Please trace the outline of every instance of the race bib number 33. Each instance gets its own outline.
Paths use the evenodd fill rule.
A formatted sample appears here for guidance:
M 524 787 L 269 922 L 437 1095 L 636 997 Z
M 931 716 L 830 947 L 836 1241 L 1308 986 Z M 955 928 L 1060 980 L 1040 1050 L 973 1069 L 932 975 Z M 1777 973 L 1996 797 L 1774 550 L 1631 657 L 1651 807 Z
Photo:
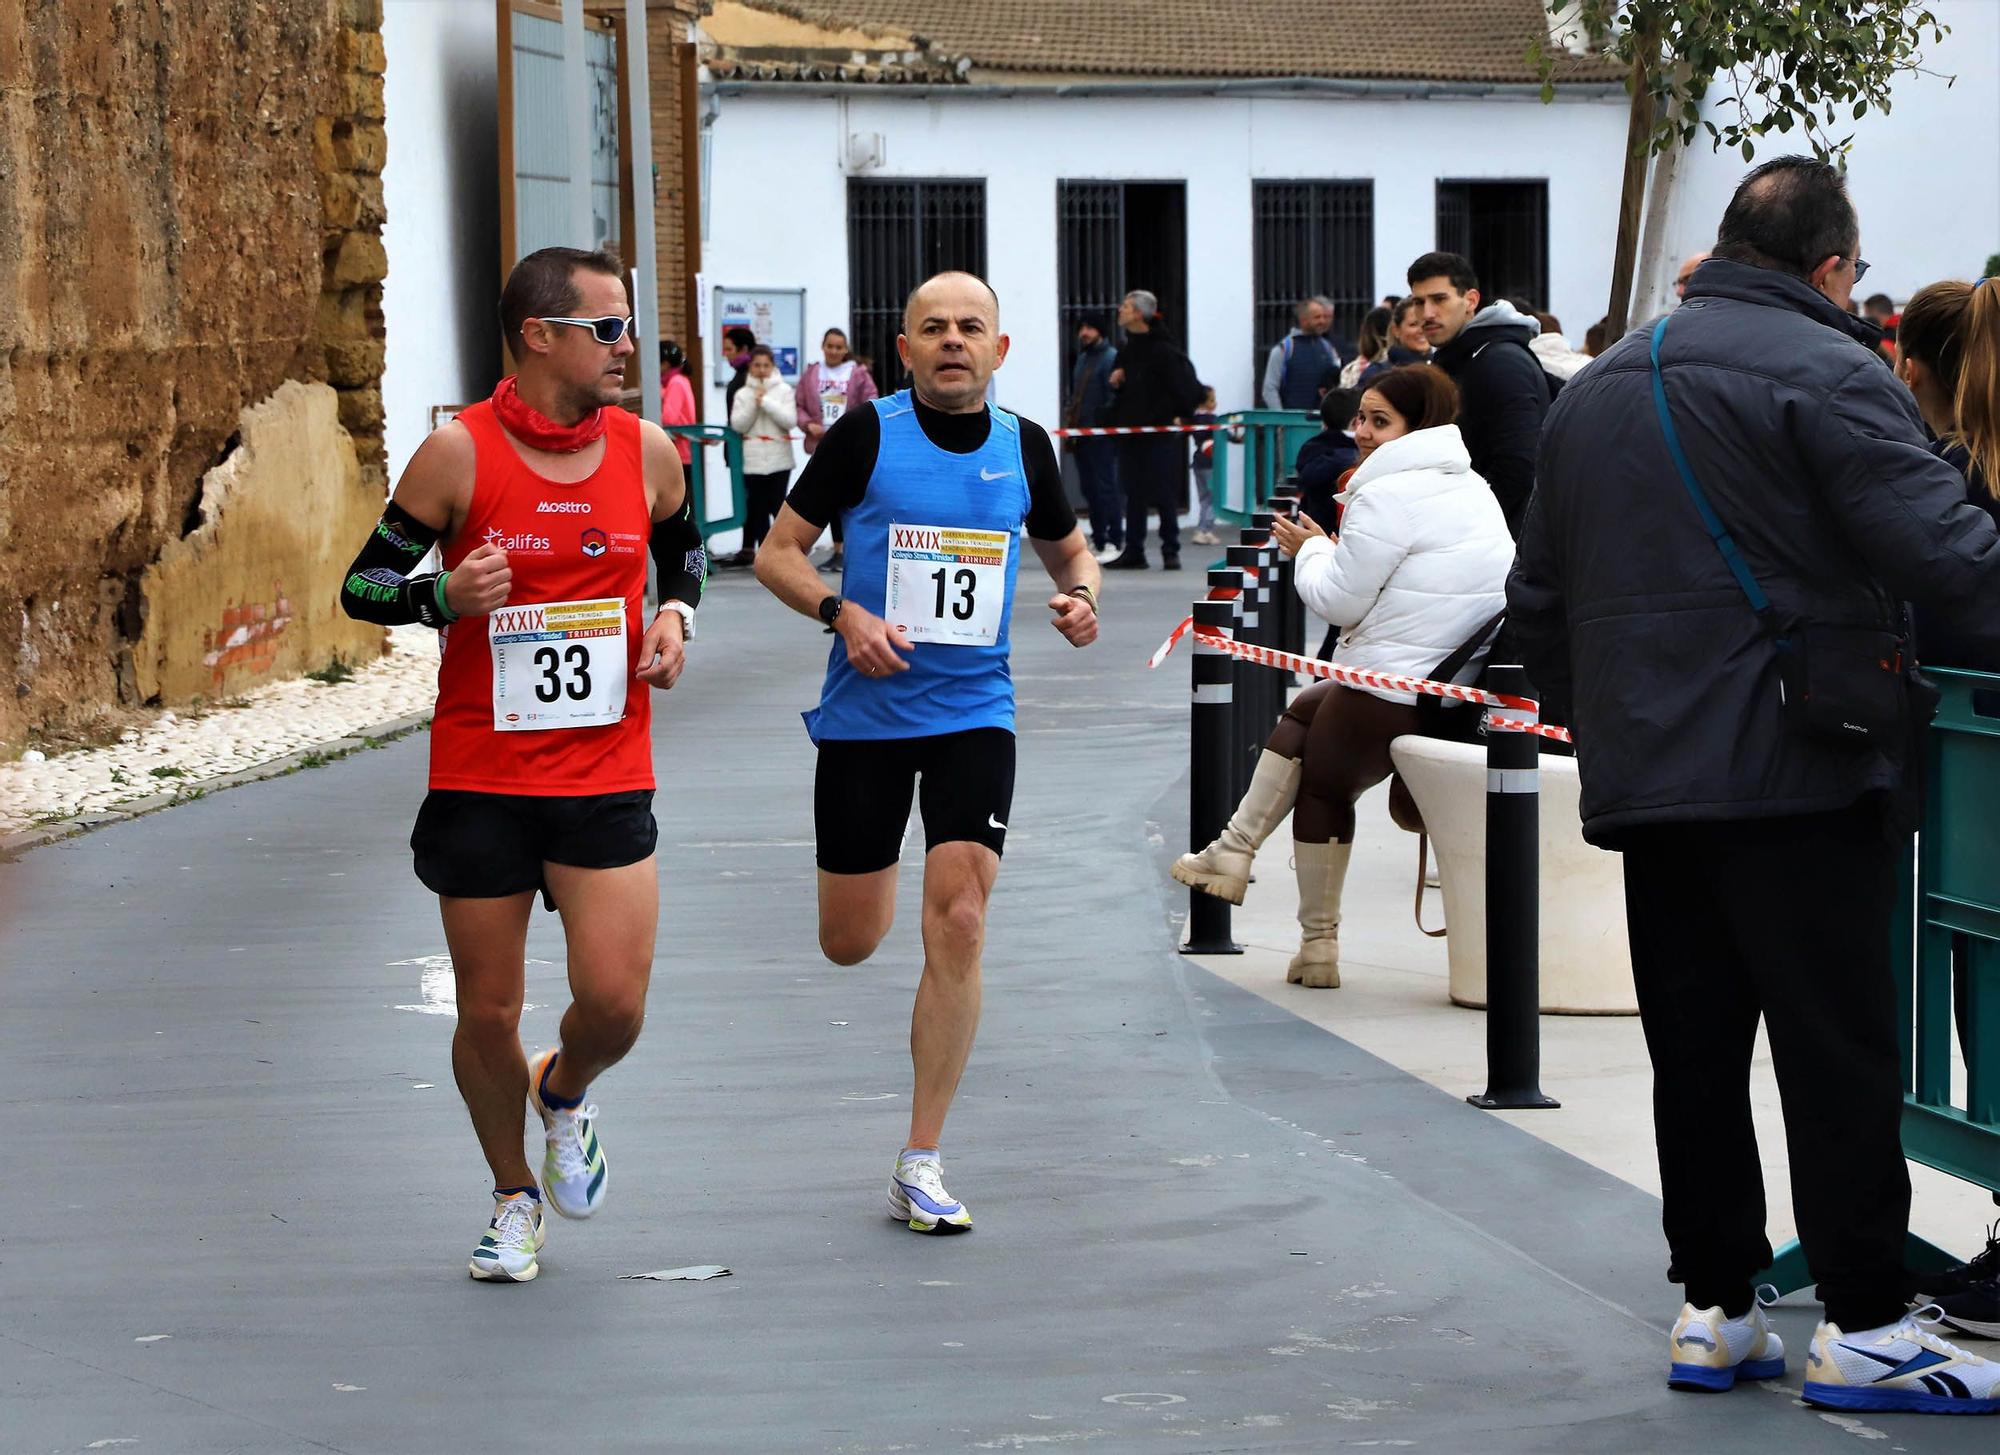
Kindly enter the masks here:
M 1010 532 L 945 526 L 891 524 L 887 562 L 886 621 L 902 628 L 910 641 L 949 645 L 996 645 L 1006 596 L 1008 553 L 1014 542 Z
M 609 725 L 622 720 L 628 688 L 625 604 L 621 599 L 608 599 L 501 607 L 488 618 L 492 671 L 494 725 L 495 731 L 533 731 Z

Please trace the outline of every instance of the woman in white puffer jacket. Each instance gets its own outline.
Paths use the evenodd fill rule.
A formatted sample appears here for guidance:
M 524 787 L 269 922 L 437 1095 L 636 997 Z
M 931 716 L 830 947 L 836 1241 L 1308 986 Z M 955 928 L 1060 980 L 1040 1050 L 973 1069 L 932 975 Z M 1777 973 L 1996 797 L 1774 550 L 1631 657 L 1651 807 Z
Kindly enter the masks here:
M 1354 433 L 1361 461 L 1343 484 L 1340 532 L 1332 538 L 1309 518 L 1275 523 L 1280 548 L 1296 556 L 1295 585 L 1306 606 L 1341 632 L 1336 658 L 1342 665 L 1409 677 L 1425 677 L 1504 608 L 1504 590 L 1515 547 L 1489 485 L 1473 471 L 1456 423 L 1457 392 L 1448 375 L 1428 365 L 1412 365 L 1377 376 L 1362 395 Z M 1307 690 L 1288 708 L 1260 758 L 1250 789 L 1220 837 L 1205 849 L 1176 861 L 1175 879 L 1240 904 L 1256 849 L 1292 811 L 1302 941 L 1288 971 L 1289 981 L 1327 989 L 1339 985 L 1337 927 L 1359 796 L 1391 774 L 1390 741 L 1419 729 L 1415 695 L 1384 688 L 1354 688 L 1325 681 Z
M 784 504 L 787 484 L 795 461 L 790 432 L 798 425 L 794 389 L 779 375 L 772 350 L 764 345 L 753 347 L 744 387 L 738 390 L 730 412 L 730 426 L 743 437 L 742 456 L 746 501 L 742 548 L 729 563 L 746 566 L 753 563 L 756 550 Z

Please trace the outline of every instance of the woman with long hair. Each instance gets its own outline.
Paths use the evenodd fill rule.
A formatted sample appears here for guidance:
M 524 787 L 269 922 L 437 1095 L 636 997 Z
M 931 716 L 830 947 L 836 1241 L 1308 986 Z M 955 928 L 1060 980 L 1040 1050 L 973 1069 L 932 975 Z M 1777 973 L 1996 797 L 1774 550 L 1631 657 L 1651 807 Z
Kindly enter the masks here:
M 1974 285 L 1955 280 L 1935 283 L 1919 291 L 1904 309 L 1898 326 L 1896 372 L 1911 391 L 1941 455 L 1956 466 L 1967 479 L 1967 499 L 2000 521 L 2000 503 L 1993 491 L 2000 486 L 2000 280 L 1987 278 Z
M 1330 537 L 1312 518 L 1280 519 L 1272 527 L 1281 549 L 1296 557 L 1295 587 L 1308 608 L 1341 631 L 1336 657 L 1344 665 L 1417 678 L 1426 675 L 1501 610 L 1514 544 L 1490 486 L 1473 470 L 1457 425 L 1458 390 L 1441 370 L 1417 364 L 1387 371 L 1363 390 L 1353 434 L 1360 461 L 1342 489 L 1340 534 Z M 1337 988 L 1342 893 L 1354 834 L 1356 800 L 1391 774 L 1390 742 L 1420 730 L 1414 695 L 1383 688 L 1356 688 L 1324 681 L 1301 694 L 1282 717 L 1259 760 L 1249 791 L 1217 840 L 1174 863 L 1175 880 L 1241 904 L 1255 853 L 1289 811 L 1292 815 L 1302 945 L 1288 967 L 1288 980 L 1312 987 Z

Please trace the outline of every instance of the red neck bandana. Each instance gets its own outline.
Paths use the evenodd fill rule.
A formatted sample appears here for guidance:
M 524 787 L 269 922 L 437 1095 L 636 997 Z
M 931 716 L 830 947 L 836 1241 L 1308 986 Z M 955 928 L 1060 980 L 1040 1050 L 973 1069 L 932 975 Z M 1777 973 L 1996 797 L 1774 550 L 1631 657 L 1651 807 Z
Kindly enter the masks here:
M 574 453 L 603 436 L 608 427 L 606 408 L 600 407 L 573 426 L 558 425 L 520 398 L 515 375 L 501 380 L 491 399 L 496 416 L 508 433 L 535 449 L 557 453 Z

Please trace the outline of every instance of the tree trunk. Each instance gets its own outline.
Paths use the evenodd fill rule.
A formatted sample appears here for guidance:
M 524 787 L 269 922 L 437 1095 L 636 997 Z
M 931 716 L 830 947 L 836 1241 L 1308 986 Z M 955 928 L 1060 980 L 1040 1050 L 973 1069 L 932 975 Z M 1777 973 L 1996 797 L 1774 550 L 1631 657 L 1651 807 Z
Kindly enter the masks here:
M 1649 36 L 1640 36 L 1630 79 L 1631 98 L 1617 240 L 1605 336 L 1608 342 L 1621 338 L 1627 330 L 1654 111 L 1649 85 L 1650 66 L 1658 51 Z
M 1679 259 L 1667 256 L 1667 228 L 1678 173 L 1685 147 L 1676 139 L 1669 149 L 1653 158 L 1643 217 L 1642 233 L 1635 273 L 1632 311 L 1643 321 L 1675 302 L 1669 292 Z

